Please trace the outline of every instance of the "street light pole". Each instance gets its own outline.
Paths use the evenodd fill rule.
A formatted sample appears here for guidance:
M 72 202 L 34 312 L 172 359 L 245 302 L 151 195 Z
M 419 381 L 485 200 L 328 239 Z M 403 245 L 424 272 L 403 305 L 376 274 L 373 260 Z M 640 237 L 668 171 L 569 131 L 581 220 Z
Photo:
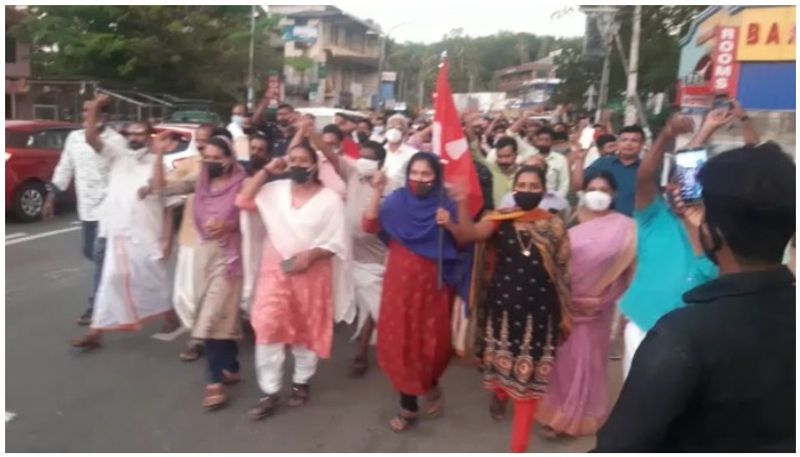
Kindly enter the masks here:
M 386 59 L 385 55 L 386 51 L 386 42 L 390 35 L 392 31 L 402 26 L 410 24 L 409 22 L 398 24 L 390 28 L 385 34 L 381 35 L 381 49 L 379 62 L 378 81 L 378 103 L 380 108 L 383 108 L 385 101 L 383 98 L 382 89 L 383 81 L 382 77 Z
M 249 50 L 249 72 L 248 79 L 247 102 L 248 111 L 252 112 L 254 109 L 255 89 L 254 66 L 255 29 L 255 24 L 256 12 L 255 5 L 251 5 L 250 41 Z

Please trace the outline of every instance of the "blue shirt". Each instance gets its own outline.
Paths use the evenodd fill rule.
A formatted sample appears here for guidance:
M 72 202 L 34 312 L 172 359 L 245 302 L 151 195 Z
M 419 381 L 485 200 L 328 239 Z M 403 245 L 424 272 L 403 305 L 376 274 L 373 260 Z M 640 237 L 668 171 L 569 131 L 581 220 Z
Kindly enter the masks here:
M 635 276 L 630 287 L 622 299 L 621 308 L 624 314 L 642 330 L 647 331 L 664 315 L 683 306 L 682 294 L 717 277 L 718 273 L 716 266 L 705 256 L 697 256 L 694 252 L 682 221 L 674 215 L 662 197 L 658 196 L 646 209 L 634 212 L 634 219 L 637 225 L 637 264 Z
M 604 170 L 609 172 L 614 176 L 617 186 L 616 194 L 613 203 L 616 210 L 628 216 L 632 216 L 634 211 L 634 202 L 636 186 L 636 177 L 640 162 L 639 160 L 629 165 L 624 165 L 616 155 L 609 155 L 597 159 L 585 170 L 584 175 L 585 178 L 593 172 Z

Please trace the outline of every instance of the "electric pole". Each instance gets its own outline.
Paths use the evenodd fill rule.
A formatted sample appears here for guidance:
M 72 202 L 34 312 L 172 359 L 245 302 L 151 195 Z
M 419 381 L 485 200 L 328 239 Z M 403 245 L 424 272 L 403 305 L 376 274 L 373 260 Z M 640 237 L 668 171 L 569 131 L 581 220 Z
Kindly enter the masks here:
M 627 74 L 626 103 L 625 114 L 625 125 L 631 125 L 635 123 L 637 118 L 637 104 L 634 99 L 638 99 L 637 93 L 639 52 L 641 32 L 641 23 L 642 5 L 635 5 L 634 10 L 633 23 L 631 41 L 629 63 Z

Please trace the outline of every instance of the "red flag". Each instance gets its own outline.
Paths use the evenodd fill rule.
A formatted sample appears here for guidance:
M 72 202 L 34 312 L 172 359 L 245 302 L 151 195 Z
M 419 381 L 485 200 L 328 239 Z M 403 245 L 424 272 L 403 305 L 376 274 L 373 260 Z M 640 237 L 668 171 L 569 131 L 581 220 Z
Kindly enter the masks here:
M 448 79 L 448 65 L 446 57 L 441 64 L 437 80 L 434 106 L 433 141 L 433 149 L 443 162 L 445 181 L 449 183 L 459 183 L 466 186 L 468 193 L 467 199 L 471 213 L 474 217 L 483 206 L 483 198 L 476 170 L 469 149 L 468 143 L 464 135 L 458 113 L 455 107 L 451 89 Z

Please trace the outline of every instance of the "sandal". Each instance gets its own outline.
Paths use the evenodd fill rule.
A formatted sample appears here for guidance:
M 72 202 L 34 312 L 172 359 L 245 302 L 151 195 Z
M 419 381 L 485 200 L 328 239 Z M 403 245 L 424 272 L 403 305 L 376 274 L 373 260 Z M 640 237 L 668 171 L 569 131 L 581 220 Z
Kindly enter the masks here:
M 297 407 L 305 405 L 308 402 L 310 394 L 309 389 L 309 385 L 305 384 L 292 384 L 292 391 L 288 399 L 287 404 L 292 407 Z
M 261 398 L 256 406 L 255 406 L 248 411 L 248 415 L 250 419 L 255 421 L 264 419 L 273 413 L 278 404 L 278 397 L 275 395 L 268 395 Z
M 191 344 L 185 351 L 180 353 L 179 356 L 180 360 L 184 362 L 192 362 L 198 360 L 202 356 L 203 352 L 203 348 L 202 344 Z
M 353 378 L 359 378 L 363 377 L 366 373 L 368 369 L 368 362 L 366 356 L 357 356 L 354 360 L 351 366 L 350 371 L 350 376 Z
M 389 423 L 391 430 L 397 433 L 405 431 L 417 424 L 419 418 L 418 418 L 417 414 L 406 410 L 401 410 Z
M 492 395 L 489 406 L 489 411 L 492 418 L 497 421 L 501 421 L 505 419 L 506 410 L 508 402 L 508 400 L 500 400 L 496 395 Z
M 90 351 L 102 347 L 100 337 L 92 335 L 86 335 L 82 337 L 77 339 L 76 339 L 71 342 L 72 347 L 84 349 L 82 350 L 86 351 Z
M 164 334 L 169 334 L 174 332 L 179 329 L 181 325 L 174 311 L 172 311 L 166 315 L 159 333 Z
M 443 412 L 444 406 L 444 400 L 443 395 L 439 387 L 434 387 L 426 396 L 426 400 L 428 404 L 426 410 L 426 415 L 430 418 L 435 418 L 441 416 Z
M 202 403 L 203 407 L 208 410 L 216 410 L 223 406 L 227 401 L 227 397 L 224 388 L 222 384 L 212 384 L 205 387 L 205 396 Z
M 242 381 L 241 373 L 237 372 L 232 372 L 227 370 L 223 370 L 223 379 L 222 383 L 227 385 L 231 385 L 236 384 Z
M 569 436 L 557 431 L 548 425 L 542 425 L 541 429 L 541 433 L 545 438 L 552 439 L 557 439 Z

